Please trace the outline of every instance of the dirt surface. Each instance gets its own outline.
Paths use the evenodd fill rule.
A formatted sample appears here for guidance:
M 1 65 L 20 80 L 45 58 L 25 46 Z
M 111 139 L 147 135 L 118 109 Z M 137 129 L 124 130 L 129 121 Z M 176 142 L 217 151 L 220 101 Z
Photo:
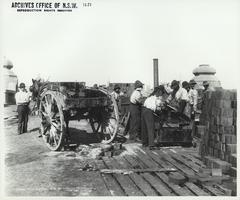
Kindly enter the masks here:
M 78 147 L 73 149 L 68 149 L 58 152 L 52 152 L 47 148 L 42 139 L 37 136 L 39 135 L 38 128 L 40 122 L 38 116 L 29 116 L 28 132 L 17 136 L 17 119 L 16 106 L 9 106 L 4 108 L 5 152 L 5 175 L 4 179 L 5 193 L 6 196 L 77 196 L 92 195 L 97 196 L 104 195 L 98 186 L 99 172 L 95 171 L 93 161 L 101 155 L 103 148 L 98 145 L 93 143 L 98 142 L 96 137 L 92 134 L 87 133 L 88 127 L 86 121 L 81 122 L 71 122 L 70 126 L 71 128 L 72 138 Z M 83 127 L 83 130 L 79 131 L 77 125 Z M 88 146 L 90 142 L 92 145 Z

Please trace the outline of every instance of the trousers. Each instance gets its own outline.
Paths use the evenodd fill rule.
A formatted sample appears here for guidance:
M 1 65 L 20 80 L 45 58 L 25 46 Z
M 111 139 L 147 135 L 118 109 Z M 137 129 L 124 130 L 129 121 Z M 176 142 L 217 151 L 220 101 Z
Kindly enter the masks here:
M 154 146 L 154 142 L 155 128 L 154 116 L 153 111 L 147 108 L 143 107 L 142 111 L 141 126 L 141 132 L 142 144 L 145 146 Z
M 17 106 L 18 118 L 18 134 L 21 134 L 27 132 L 27 128 L 28 120 L 29 109 L 28 105 L 19 105 Z
M 130 107 L 130 128 L 129 132 L 130 138 L 128 139 L 135 139 L 138 138 L 136 137 L 141 138 L 141 107 L 140 105 L 132 104 L 131 102 Z

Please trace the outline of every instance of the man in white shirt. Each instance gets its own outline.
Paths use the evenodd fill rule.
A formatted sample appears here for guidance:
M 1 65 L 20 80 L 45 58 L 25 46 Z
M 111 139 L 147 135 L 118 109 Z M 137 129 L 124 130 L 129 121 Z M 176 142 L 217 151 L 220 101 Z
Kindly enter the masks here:
M 140 81 L 139 80 L 135 81 L 135 89 L 131 95 L 130 98 L 130 126 L 129 135 L 129 139 L 132 140 L 138 141 L 141 137 L 141 108 L 143 97 L 141 92 L 144 84 Z
M 29 112 L 30 94 L 26 91 L 24 83 L 20 83 L 19 88 L 19 92 L 17 92 L 15 96 L 16 100 L 18 116 L 18 134 L 26 133 L 27 131 L 28 116 Z
M 152 94 L 145 100 L 144 105 L 142 109 L 141 128 L 141 133 L 142 145 L 144 146 L 148 146 L 150 150 L 154 148 L 154 143 L 155 127 L 154 112 L 158 111 L 156 110 L 161 110 L 164 104 L 163 101 L 163 96 L 166 92 L 163 85 L 162 87 L 162 85 L 155 88 Z
M 180 88 L 179 83 L 179 81 L 173 80 L 171 84 L 171 88 L 173 89 L 172 93 L 168 97 L 166 102 L 170 104 L 178 109 L 178 112 L 183 113 L 187 102 L 189 101 L 188 93 L 186 89 L 184 88 Z
M 196 84 L 196 83 L 192 78 L 189 83 L 190 87 L 190 89 L 188 93 L 189 95 L 189 102 L 191 109 L 191 116 L 194 117 L 194 113 L 195 114 L 197 110 L 198 98 L 198 93 L 196 89 L 194 88 Z

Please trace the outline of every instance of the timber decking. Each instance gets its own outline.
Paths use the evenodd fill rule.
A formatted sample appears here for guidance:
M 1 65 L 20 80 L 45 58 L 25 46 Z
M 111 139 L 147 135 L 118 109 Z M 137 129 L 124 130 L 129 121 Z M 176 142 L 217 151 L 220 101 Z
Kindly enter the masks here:
M 139 145 L 138 148 L 133 148 L 130 153 L 125 153 L 112 157 L 105 157 L 101 160 L 96 160 L 95 163 L 98 170 L 105 169 L 120 169 L 124 170 L 131 169 L 140 169 L 133 173 L 127 174 L 112 173 L 108 174 L 99 172 L 102 179 L 101 183 L 105 185 L 100 186 L 105 193 L 102 195 L 125 196 L 228 196 L 232 193 L 217 181 L 213 181 L 216 177 L 212 177 L 208 174 L 204 174 L 203 172 L 206 167 L 200 159 L 196 150 L 192 148 L 164 148 L 156 150 L 152 150 L 142 149 Z M 176 168 L 176 172 L 149 170 L 157 168 Z M 128 150 L 133 144 L 129 144 L 125 151 L 128 152 Z M 206 176 L 210 181 L 200 181 L 206 179 Z M 216 178 L 221 180 L 221 176 Z

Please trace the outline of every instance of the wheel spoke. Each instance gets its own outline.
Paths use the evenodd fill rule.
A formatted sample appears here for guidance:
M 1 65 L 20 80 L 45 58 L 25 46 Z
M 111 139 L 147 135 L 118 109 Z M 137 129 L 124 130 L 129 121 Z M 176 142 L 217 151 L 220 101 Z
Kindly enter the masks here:
M 57 147 L 57 142 L 55 136 L 53 136 L 54 142 Z
M 65 125 L 63 124 L 64 120 L 64 116 L 62 110 L 59 109 L 60 107 L 56 98 L 60 97 L 60 95 L 58 96 L 55 92 L 51 91 L 47 91 L 41 98 L 40 107 L 39 111 L 40 110 L 42 122 L 43 126 L 41 132 L 42 130 L 43 138 L 49 149 L 56 151 L 60 150 L 64 141 L 65 128 L 64 127 Z

